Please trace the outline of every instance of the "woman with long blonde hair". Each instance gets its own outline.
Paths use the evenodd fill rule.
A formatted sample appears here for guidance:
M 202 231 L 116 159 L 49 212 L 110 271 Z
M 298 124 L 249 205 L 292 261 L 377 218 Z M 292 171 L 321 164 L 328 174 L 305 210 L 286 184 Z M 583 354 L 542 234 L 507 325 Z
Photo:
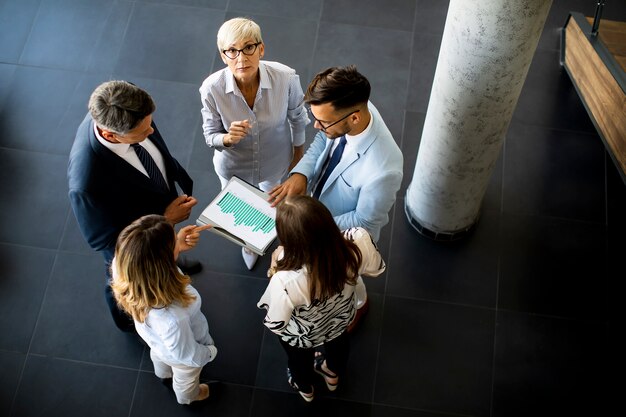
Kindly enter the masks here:
M 313 377 L 315 371 L 322 376 L 329 390 L 333 392 L 337 388 L 340 377 L 344 374 L 349 352 L 349 336 L 346 330 L 356 315 L 356 301 L 355 286 L 359 275 L 377 276 L 385 270 L 385 264 L 367 231 L 362 228 L 351 228 L 341 233 L 327 208 L 316 199 L 301 194 L 288 197 L 277 206 L 276 221 L 277 234 L 281 244 L 272 256 L 272 265 L 268 274 L 272 278 L 257 306 L 268 310 L 263 324 L 277 335 L 288 356 L 288 382 L 308 402 L 313 401 Z M 323 347 L 324 352 L 315 352 Z
M 167 385 L 171 384 L 180 405 L 209 398 L 209 385 L 198 383 L 202 367 L 215 358 L 217 349 L 211 336 L 206 318 L 200 310 L 201 300 L 199 293 L 190 284 L 191 280 L 175 265 L 178 254 L 195 246 L 199 238 L 199 233 L 210 226 L 199 227 L 192 225 L 184 227 L 176 234 L 172 225 L 165 217 L 157 215 L 147 215 L 135 221 L 121 232 L 118 238 L 112 266 L 112 289 L 119 306 L 133 318 L 136 330 L 149 347 L 156 375 Z

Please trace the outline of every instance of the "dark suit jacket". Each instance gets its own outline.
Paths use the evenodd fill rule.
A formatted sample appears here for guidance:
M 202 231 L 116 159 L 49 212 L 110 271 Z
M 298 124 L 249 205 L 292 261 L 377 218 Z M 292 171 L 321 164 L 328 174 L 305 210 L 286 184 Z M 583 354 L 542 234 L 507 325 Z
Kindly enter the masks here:
M 100 143 L 94 134 L 94 122 L 89 113 L 79 127 L 70 155 L 68 168 L 69 196 L 73 210 L 83 235 L 92 248 L 102 252 L 108 262 L 113 256 L 117 237 L 124 228 L 139 217 L 149 214 L 163 214 L 166 208 L 177 196 L 175 181 L 186 195 L 192 195 L 193 181 L 170 152 L 156 127 L 153 123 L 154 133 L 148 137 L 162 154 L 169 183 L 169 191 L 160 189 L 153 181 Z

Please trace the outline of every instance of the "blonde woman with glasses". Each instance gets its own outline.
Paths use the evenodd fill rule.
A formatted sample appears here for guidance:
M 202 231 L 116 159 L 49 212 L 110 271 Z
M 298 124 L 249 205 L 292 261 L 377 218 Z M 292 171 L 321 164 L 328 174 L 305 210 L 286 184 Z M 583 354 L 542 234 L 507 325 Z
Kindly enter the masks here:
M 310 122 L 303 104 L 303 93 L 299 77 L 293 69 L 280 63 L 262 60 L 265 50 L 260 27 L 252 20 L 245 18 L 234 18 L 224 23 L 217 33 L 217 44 L 221 59 L 227 67 L 212 74 L 205 80 L 200 88 L 202 105 L 203 133 L 207 145 L 215 150 L 213 159 L 214 167 L 223 187 L 232 176 L 237 176 L 265 191 L 269 191 L 280 183 L 289 171 L 302 158 L 305 139 L 305 127 Z M 243 249 L 242 255 L 248 269 L 252 269 L 257 259 L 256 255 Z

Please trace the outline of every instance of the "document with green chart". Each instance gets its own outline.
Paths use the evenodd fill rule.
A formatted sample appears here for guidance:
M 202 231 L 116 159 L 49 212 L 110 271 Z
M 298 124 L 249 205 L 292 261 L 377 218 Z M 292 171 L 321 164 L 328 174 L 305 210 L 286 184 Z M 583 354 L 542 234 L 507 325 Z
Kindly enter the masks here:
M 199 225 L 209 224 L 213 226 L 210 230 L 260 255 L 265 253 L 276 237 L 275 218 L 276 211 L 267 200 L 269 195 L 237 177 L 232 177 L 224 188 L 217 196 L 204 210 L 195 223 Z

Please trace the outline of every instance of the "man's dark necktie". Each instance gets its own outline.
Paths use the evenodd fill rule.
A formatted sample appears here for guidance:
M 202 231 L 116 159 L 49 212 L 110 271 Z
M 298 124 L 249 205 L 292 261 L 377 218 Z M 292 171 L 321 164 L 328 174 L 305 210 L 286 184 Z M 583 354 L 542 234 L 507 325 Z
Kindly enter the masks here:
M 146 170 L 149 176 L 157 185 L 163 189 L 167 190 L 168 187 L 164 178 L 161 172 L 156 163 L 147 150 L 137 143 L 130 145 L 134 150 L 138 157 L 140 161 Z
M 330 175 L 341 159 L 346 144 L 346 140 L 345 136 L 342 136 L 339 143 L 335 149 L 332 154 L 329 162 L 327 166 L 314 191 L 313 197 L 317 199 L 320 195 L 326 181 Z

